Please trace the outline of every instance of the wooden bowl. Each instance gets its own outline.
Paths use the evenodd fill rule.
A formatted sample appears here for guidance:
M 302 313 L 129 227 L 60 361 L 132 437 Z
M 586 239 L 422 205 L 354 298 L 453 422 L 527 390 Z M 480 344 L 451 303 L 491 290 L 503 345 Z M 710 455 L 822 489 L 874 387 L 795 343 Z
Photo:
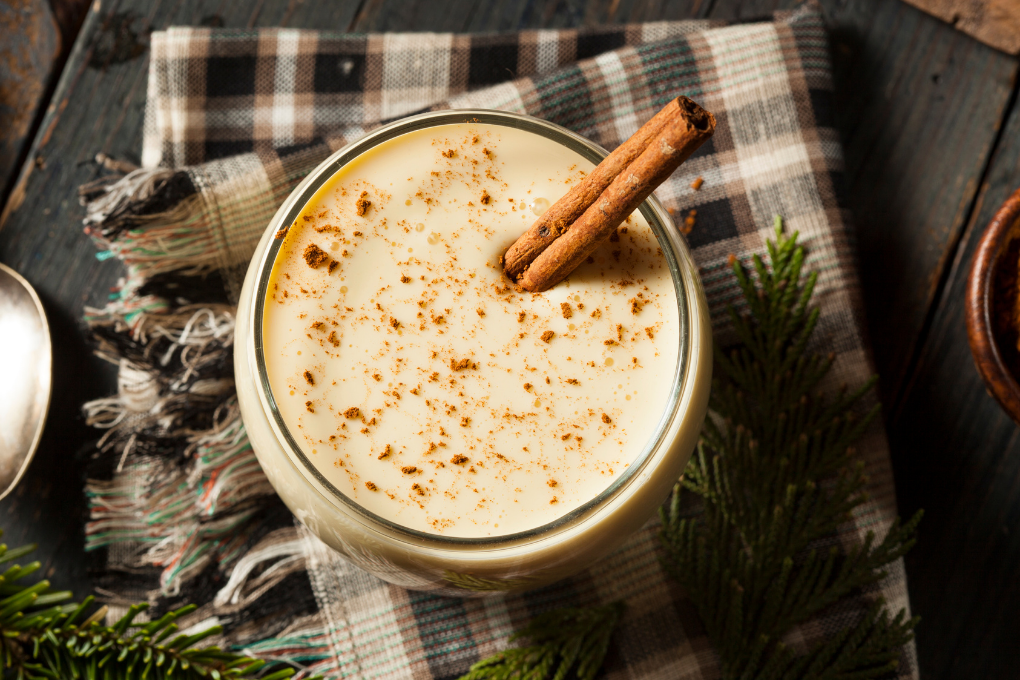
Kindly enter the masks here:
M 1020 188 L 1005 201 L 994 216 L 979 241 L 967 282 L 965 306 L 968 340 L 978 370 L 991 394 L 1014 421 L 1020 424 L 1020 349 L 1017 344 L 1020 337 L 1020 303 L 1017 296 L 1020 291 Z

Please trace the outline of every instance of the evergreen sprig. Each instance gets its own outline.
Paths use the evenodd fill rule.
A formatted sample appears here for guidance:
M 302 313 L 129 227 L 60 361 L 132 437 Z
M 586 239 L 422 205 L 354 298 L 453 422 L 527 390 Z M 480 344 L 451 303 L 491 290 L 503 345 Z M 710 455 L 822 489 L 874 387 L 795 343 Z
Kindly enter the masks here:
M 180 634 L 175 621 L 195 609 L 194 604 L 172 611 L 154 621 L 137 624 L 133 620 L 148 607 L 144 604 L 133 605 L 112 627 L 103 623 L 107 607 L 93 607 L 93 598 L 87 598 L 81 603 L 71 603 L 71 592 L 53 590 L 47 580 L 26 583 L 24 579 L 39 570 L 41 564 L 33 562 L 24 566 L 12 565 L 0 574 L 0 661 L 4 678 L 57 680 L 75 678 L 110 680 L 219 679 L 259 677 L 263 680 L 279 680 L 295 675 L 292 668 L 266 669 L 263 661 L 209 647 L 196 646 L 204 640 L 223 631 L 218 625 L 190 635 Z M 31 553 L 36 547 L 31 545 L 12 549 L 0 543 L 0 564 L 8 564 Z
M 862 398 L 874 387 L 874 378 L 854 390 L 843 389 L 828 397 L 815 393 L 835 360 L 806 351 L 819 319 L 819 309 L 810 307 L 818 273 L 803 276 L 804 248 L 797 244 L 797 233 L 785 238 L 777 216 L 775 241 L 767 242 L 771 268 L 758 256 L 753 257 L 753 277 L 735 257 L 731 265 L 749 312 L 729 311 L 738 343 L 728 350 L 716 349 L 716 373 L 701 444 L 663 512 L 661 535 L 667 570 L 685 587 L 704 623 L 708 636 L 721 660 L 724 678 L 872 678 L 890 674 L 895 669 L 901 646 L 911 639 L 917 619 L 907 619 L 903 611 L 891 618 L 880 599 L 856 614 L 858 621 L 799 655 L 781 641 L 788 630 L 886 576 L 882 568 L 908 552 L 921 513 L 902 525 L 897 521 L 880 542 L 870 530 L 861 544 L 843 549 L 835 538 L 838 526 L 852 520 L 854 511 L 866 501 L 864 464 L 856 458 L 853 446 L 878 413 L 878 405 L 862 410 Z M 701 500 L 697 513 L 686 512 L 681 503 L 685 489 Z
M 509 641 L 526 638 L 531 642 L 527 646 L 508 649 L 474 664 L 460 680 L 564 680 L 573 669 L 573 676 L 583 680 L 593 680 L 607 653 L 610 637 L 624 609 L 623 603 L 617 602 L 609 605 L 577 609 L 571 608 L 558 609 L 536 617 L 523 629 L 513 634 Z

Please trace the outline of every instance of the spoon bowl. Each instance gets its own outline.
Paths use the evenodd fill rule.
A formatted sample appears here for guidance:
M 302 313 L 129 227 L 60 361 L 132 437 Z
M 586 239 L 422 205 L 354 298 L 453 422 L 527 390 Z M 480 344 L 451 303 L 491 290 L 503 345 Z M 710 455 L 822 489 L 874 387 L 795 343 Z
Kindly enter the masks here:
M 51 392 L 52 355 L 49 328 L 40 299 L 29 283 L 21 276 L 5 265 L 0 264 L 0 499 L 6 496 L 22 477 L 35 452 L 42 434 L 47 414 Z

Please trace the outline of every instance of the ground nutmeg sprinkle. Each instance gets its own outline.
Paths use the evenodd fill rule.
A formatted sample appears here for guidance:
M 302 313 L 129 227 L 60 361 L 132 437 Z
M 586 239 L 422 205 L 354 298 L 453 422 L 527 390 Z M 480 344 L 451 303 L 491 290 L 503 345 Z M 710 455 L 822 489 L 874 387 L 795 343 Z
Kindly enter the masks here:
M 507 246 L 592 168 L 592 163 L 560 144 L 522 130 L 475 122 L 413 132 L 386 142 L 343 167 L 317 191 L 280 239 L 263 315 L 263 343 L 270 386 L 284 422 L 310 462 L 341 493 L 374 514 L 412 529 L 451 536 L 498 536 L 543 525 L 593 499 L 625 472 L 659 423 L 678 363 L 679 307 L 668 266 L 650 226 L 636 212 L 564 282 L 541 294 L 528 293 L 503 276 L 501 258 Z

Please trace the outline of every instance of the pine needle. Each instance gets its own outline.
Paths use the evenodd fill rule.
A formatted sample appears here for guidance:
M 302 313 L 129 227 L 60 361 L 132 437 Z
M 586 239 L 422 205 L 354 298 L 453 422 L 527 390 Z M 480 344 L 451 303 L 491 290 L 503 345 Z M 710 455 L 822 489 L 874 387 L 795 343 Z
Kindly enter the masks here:
M 132 606 L 124 616 L 111 626 L 104 625 L 107 607 L 93 608 L 93 598 L 89 597 L 79 604 L 68 602 L 73 598 L 70 592 L 53 590 L 48 581 L 20 582 L 23 577 L 37 570 L 38 562 L 23 567 L 14 565 L 0 576 L 0 677 L 32 680 L 74 678 L 125 680 L 138 678 L 196 680 L 200 678 L 225 679 L 261 677 L 265 680 L 280 680 L 294 675 L 294 668 L 273 668 L 268 676 L 263 674 L 264 662 L 222 650 L 214 646 L 196 646 L 205 639 L 223 632 L 219 627 L 212 627 L 190 636 L 176 635 L 175 620 L 195 609 L 192 604 L 170 612 L 156 621 L 140 624 L 133 624 L 134 618 L 148 607 L 142 604 Z M 11 550 L 0 544 L 0 564 L 31 553 L 33 546 Z
M 524 638 L 531 642 L 527 646 L 511 648 L 476 663 L 458 680 L 563 680 L 568 677 L 575 677 L 581 680 L 593 680 L 607 653 L 611 635 L 624 609 L 623 603 L 617 602 L 609 605 L 577 609 L 571 608 L 558 609 L 536 617 L 523 629 L 512 636 L 511 641 Z
M 903 645 L 909 641 L 918 619 L 907 619 L 903 610 L 891 618 L 882 602 L 875 602 L 856 621 L 799 657 L 780 642 L 791 629 L 884 577 L 883 568 L 911 549 L 920 512 L 903 526 L 897 521 L 880 541 L 870 531 L 859 546 L 847 549 L 815 547 L 826 543 L 866 500 L 864 468 L 853 446 L 877 415 L 879 407 L 863 408 L 862 399 L 876 384 L 873 378 L 858 388 L 824 396 L 816 393 L 835 359 L 806 352 L 819 319 L 819 309 L 809 307 L 818 273 L 803 274 L 805 252 L 795 234 L 784 237 L 781 218 L 776 217 L 776 240 L 768 242 L 769 263 L 755 255 L 750 272 L 736 259 L 731 266 L 749 313 L 729 312 L 738 342 L 734 347 L 716 348 L 716 374 L 702 440 L 669 504 L 662 509 L 661 539 L 667 571 L 685 587 L 704 622 L 709 639 L 720 656 L 724 679 L 770 678 L 799 679 L 880 677 L 893 671 Z M 700 498 L 699 513 L 681 513 L 680 497 L 685 492 Z

